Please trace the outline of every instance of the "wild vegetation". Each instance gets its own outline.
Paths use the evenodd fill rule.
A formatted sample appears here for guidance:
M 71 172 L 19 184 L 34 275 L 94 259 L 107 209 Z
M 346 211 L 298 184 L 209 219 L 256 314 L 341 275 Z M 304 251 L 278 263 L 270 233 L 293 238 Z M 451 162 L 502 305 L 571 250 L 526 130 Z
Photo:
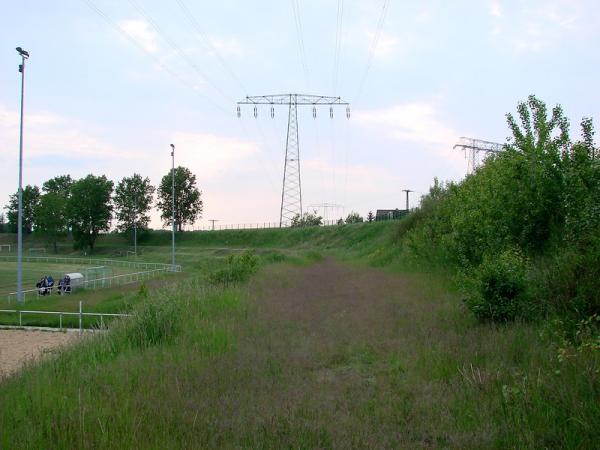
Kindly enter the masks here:
M 593 449 L 600 440 L 600 340 L 598 334 L 598 212 L 599 178 L 591 121 L 583 120 L 581 141 L 571 142 L 566 119 L 558 106 L 549 116 L 544 104 L 533 97 L 518 107 L 519 122 L 508 116 L 513 137 L 504 150 L 460 183 L 435 183 L 419 208 L 399 221 L 351 223 L 341 226 L 183 233 L 178 236 L 179 253 L 189 276 L 167 286 L 144 286 L 131 294 L 135 318 L 118 322 L 105 334 L 82 342 L 0 383 L 0 410 L 0 447 L 21 448 L 107 447 L 306 448 L 562 448 Z M 144 236 L 144 257 L 168 260 L 169 233 L 157 232 Z M 99 251 L 119 244 L 113 235 L 99 238 Z

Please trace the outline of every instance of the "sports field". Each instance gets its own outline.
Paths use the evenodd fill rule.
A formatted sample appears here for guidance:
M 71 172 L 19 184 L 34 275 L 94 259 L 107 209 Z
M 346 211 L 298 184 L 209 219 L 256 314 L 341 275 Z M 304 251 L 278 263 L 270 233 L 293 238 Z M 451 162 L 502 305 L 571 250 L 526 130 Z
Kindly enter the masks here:
M 57 285 L 59 279 L 67 273 L 78 272 L 85 274 L 88 269 L 95 266 L 84 263 L 89 263 L 89 258 L 78 264 L 63 264 L 40 262 L 23 262 L 23 290 L 35 289 L 35 284 L 45 276 L 52 275 Z M 4 261 L 0 261 L 0 298 L 5 300 L 8 294 L 16 292 L 16 285 L 17 269 L 15 261 L 8 262 Z M 110 266 L 105 268 L 108 275 L 117 275 L 132 272 L 134 269 Z

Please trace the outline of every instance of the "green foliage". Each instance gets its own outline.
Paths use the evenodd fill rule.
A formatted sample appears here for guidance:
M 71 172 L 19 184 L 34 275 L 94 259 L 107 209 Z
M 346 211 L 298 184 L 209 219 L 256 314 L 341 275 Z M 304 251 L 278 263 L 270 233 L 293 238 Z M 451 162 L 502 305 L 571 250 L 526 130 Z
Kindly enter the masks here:
M 375 220 L 375 217 L 372 211 L 369 211 L 368 215 L 367 216 L 367 222 L 371 223 L 372 222 Z
M 182 231 L 185 224 L 193 224 L 197 218 L 201 217 L 203 209 L 203 202 L 201 198 L 201 194 L 196 185 L 196 176 L 187 168 L 179 166 L 175 170 L 175 221 L 178 231 Z M 163 177 L 158 188 L 158 199 L 157 206 L 161 212 L 161 219 L 169 226 L 172 222 L 172 184 L 173 176 L 171 170 L 169 173 Z
M 322 225 L 322 217 L 318 215 L 316 211 L 312 211 L 314 213 L 306 212 L 301 216 L 298 214 L 293 218 L 291 223 L 291 227 L 303 227 L 318 226 Z
M 95 176 L 90 174 L 86 177 L 77 181 L 73 184 L 71 196 L 68 200 L 67 205 L 67 214 L 72 226 L 74 239 L 76 247 L 81 249 L 88 248 L 93 251 L 95 242 L 100 232 L 108 230 L 112 213 L 111 196 L 113 188 L 113 183 L 104 176 Z
M 476 270 L 473 279 L 469 281 L 465 303 L 478 319 L 501 322 L 515 319 L 522 312 L 526 287 L 526 261 L 519 251 L 513 250 L 507 250 L 498 255 L 486 256 L 481 264 Z
M 255 273 L 258 268 L 258 259 L 252 251 L 246 251 L 239 255 L 231 254 L 227 257 L 226 266 L 214 272 L 210 277 L 210 281 L 215 284 L 222 284 L 224 285 L 246 281 L 251 275 Z
M 71 190 L 72 186 L 74 182 L 70 175 L 64 175 L 60 176 L 57 176 L 43 183 L 42 190 L 46 193 L 52 193 L 57 194 L 61 196 L 66 199 L 70 198 Z
M 359 213 L 352 211 L 354 212 L 350 212 L 345 220 L 345 224 L 361 223 L 365 220 L 363 218 Z
M 35 215 L 36 231 L 38 231 L 46 237 L 54 247 L 55 253 L 58 247 L 56 246 L 58 237 L 66 232 L 68 227 L 68 220 L 66 208 L 67 206 L 67 199 L 58 193 L 53 192 L 49 192 L 41 196 L 40 200 L 34 211 Z
M 132 231 L 135 225 L 141 230 L 146 229 L 150 221 L 148 213 L 151 207 L 155 190 L 154 186 L 152 186 L 148 177 L 144 178 L 137 173 L 132 176 L 124 178 L 116 185 L 114 199 L 116 218 L 118 222 L 118 229 L 123 232 Z
M 27 185 L 23 188 L 22 199 L 23 216 L 22 217 L 22 231 L 25 233 L 30 233 L 33 231 L 35 224 L 35 211 L 41 197 L 40 189 L 36 186 Z M 16 234 L 18 223 L 18 192 L 10 196 L 9 203 L 6 207 L 10 231 Z
M 569 135 L 569 123 L 558 105 L 549 113 L 544 103 L 531 95 L 526 102 L 518 103 L 516 119 L 511 113 L 506 116 L 512 135 L 502 152 L 487 159 L 485 164 L 458 184 L 443 184 L 435 180 L 429 194 L 423 197 L 420 208 L 398 224 L 397 239 L 403 243 L 404 257 L 437 261 L 473 275 L 468 304 L 479 318 L 504 321 L 538 310 L 542 314 L 553 312 L 581 317 L 599 312 L 598 294 L 600 290 L 597 245 L 600 240 L 600 168 L 595 157 L 594 132 L 591 119 L 584 119 L 581 124 L 582 140 L 572 144 Z M 525 273 L 528 280 L 527 294 L 522 293 Z

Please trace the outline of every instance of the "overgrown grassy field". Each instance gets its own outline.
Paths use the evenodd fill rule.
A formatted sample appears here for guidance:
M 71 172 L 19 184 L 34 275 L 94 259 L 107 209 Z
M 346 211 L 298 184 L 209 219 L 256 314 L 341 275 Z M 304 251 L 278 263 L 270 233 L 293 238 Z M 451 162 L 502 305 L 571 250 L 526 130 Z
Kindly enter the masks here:
M 0 448 L 174 448 L 595 448 L 598 441 L 600 359 L 592 350 L 566 348 L 553 328 L 542 322 L 478 323 L 462 302 L 453 279 L 439 270 L 434 274 L 398 260 L 397 222 L 313 229 L 197 233 L 180 236 L 179 256 L 189 274 L 176 282 L 122 294 L 136 298 L 131 307 L 136 317 L 113 324 L 109 332 L 85 340 L 0 383 Z M 143 258 L 169 257 L 168 246 L 159 246 L 162 236 L 150 236 Z M 244 257 L 241 249 L 253 248 L 258 258 Z

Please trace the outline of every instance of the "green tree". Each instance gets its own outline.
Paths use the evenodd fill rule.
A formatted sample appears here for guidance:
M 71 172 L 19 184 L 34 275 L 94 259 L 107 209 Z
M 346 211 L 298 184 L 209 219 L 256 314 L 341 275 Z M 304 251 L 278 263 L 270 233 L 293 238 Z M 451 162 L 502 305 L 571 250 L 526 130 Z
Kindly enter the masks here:
M 375 219 L 374 215 L 372 211 L 369 211 L 368 215 L 367 216 L 367 222 L 371 223 L 371 221 L 372 223 Z
M 363 217 L 358 213 L 353 211 L 348 214 L 348 215 L 345 221 L 347 223 L 345 224 L 361 223 L 364 221 Z
M 91 174 L 73 183 L 71 191 L 71 195 L 67 202 L 67 215 L 72 225 L 75 244 L 76 248 L 82 249 L 87 248 L 93 253 L 95 242 L 100 232 L 109 230 L 112 210 L 111 197 L 113 189 L 113 182 L 107 179 L 106 176 L 95 176 Z
M 22 203 L 23 207 L 22 230 L 25 233 L 32 233 L 35 223 L 34 212 L 40 200 L 40 189 L 36 186 L 27 185 L 23 190 Z M 11 232 L 16 233 L 17 231 L 18 217 L 18 192 L 11 195 L 9 199 L 9 203 L 6 208 L 9 222 L 9 228 Z
M 291 223 L 291 227 L 319 226 L 322 225 L 322 217 L 317 214 L 317 210 L 312 212 L 314 213 L 306 212 L 301 216 L 298 214 L 293 218 Z
M 175 221 L 177 230 L 182 231 L 184 224 L 192 224 L 201 216 L 203 209 L 203 202 L 201 198 L 201 194 L 196 185 L 196 177 L 189 169 L 180 166 L 175 169 Z M 158 199 L 157 206 L 161 213 L 161 219 L 168 225 L 172 225 L 172 172 L 170 171 L 162 179 L 158 189 Z
M 52 245 L 55 253 L 57 252 L 57 242 L 60 235 L 66 233 L 68 226 L 66 207 L 67 205 L 67 199 L 60 194 L 55 192 L 49 192 L 41 196 L 40 201 L 36 207 L 35 212 L 36 233 L 40 233 L 45 236 Z
M 116 218 L 118 222 L 118 229 L 123 232 L 131 232 L 134 228 L 141 229 L 146 229 L 150 221 L 148 213 L 152 204 L 155 187 L 151 185 L 149 177 L 143 178 L 138 174 L 133 174 L 133 176 L 123 178 L 117 185 L 115 189 L 114 201 L 116 214 Z
M 46 193 L 53 193 L 57 194 L 61 196 L 65 199 L 68 199 L 71 193 L 71 189 L 74 182 L 70 175 L 60 175 L 62 176 L 57 176 L 43 183 L 42 190 Z

